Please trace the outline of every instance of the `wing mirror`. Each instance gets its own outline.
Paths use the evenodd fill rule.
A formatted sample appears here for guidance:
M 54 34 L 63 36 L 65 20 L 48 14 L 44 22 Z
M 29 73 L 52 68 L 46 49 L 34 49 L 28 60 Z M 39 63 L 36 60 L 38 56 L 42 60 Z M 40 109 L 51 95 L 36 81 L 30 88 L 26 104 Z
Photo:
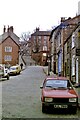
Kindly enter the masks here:
M 44 87 L 41 85 L 40 88 L 41 89 Z
M 78 88 L 80 87 L 80 85 L 76 84 L 78 85 L 74 84 L 76 85 L 73 85 L 73 87 Z

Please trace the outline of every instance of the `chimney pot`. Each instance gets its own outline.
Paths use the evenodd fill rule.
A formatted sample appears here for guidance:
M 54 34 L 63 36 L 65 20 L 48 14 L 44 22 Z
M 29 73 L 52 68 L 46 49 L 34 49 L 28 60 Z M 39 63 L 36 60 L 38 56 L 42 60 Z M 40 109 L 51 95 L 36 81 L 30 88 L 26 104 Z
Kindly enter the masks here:
M 35 31 L 39 31 L 39 27 L 35 29 L 37 30 Z
M 12 32 L 13 32 L 13 26 L 10 26 L 9 31 Z
M 61 23 L 65 21 L 65 17 L 61 17 Z
M 9 32 L 9 26 L 8 24 L 7 32 Z

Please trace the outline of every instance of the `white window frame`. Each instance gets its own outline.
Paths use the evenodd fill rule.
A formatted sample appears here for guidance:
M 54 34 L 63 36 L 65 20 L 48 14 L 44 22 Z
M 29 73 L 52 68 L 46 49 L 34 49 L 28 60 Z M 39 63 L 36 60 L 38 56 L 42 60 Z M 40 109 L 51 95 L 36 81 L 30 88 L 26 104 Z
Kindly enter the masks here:
M 41 40 L 41 36 L 38 36 L 38 39 Z
M 43 51 L 47 51 L 47 46 L 43 46 Z
M 5 52 L 12 52 L 12 47 L 8 46 L 5 46 Z
M 76 47 L 75 46 L 75 34 L 73 32 L 72 37 L 72 48 Z
M 4 61 L 12 61 L 12 56 L 10 55 L 5 55 L 4 57 Z
M 61 45 L 61 33 L 59 33 L 58 36 L 58 47 L 62 46 Z
M 73 55 L 72 58 L 72 76 L 76 75 L 75 74 L 75 55 Z

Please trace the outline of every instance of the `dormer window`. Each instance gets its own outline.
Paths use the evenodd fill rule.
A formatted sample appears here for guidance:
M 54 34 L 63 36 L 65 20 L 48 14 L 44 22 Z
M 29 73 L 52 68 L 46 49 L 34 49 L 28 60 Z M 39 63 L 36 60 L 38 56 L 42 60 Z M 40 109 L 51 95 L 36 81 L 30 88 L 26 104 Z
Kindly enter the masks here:
M 75 46 L 75 34 L 73 32 L 72 37 L 72 48 L 76 47 Z

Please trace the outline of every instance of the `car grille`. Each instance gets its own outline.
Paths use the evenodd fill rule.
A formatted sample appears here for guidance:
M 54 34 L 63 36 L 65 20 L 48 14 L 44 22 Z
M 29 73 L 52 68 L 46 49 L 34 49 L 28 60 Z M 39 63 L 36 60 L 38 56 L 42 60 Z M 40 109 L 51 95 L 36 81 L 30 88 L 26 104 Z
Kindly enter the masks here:
M 54 98 L 53 101 L 55 103 L 64 103 L 69 102 L 69 99 L 67 98 Z

